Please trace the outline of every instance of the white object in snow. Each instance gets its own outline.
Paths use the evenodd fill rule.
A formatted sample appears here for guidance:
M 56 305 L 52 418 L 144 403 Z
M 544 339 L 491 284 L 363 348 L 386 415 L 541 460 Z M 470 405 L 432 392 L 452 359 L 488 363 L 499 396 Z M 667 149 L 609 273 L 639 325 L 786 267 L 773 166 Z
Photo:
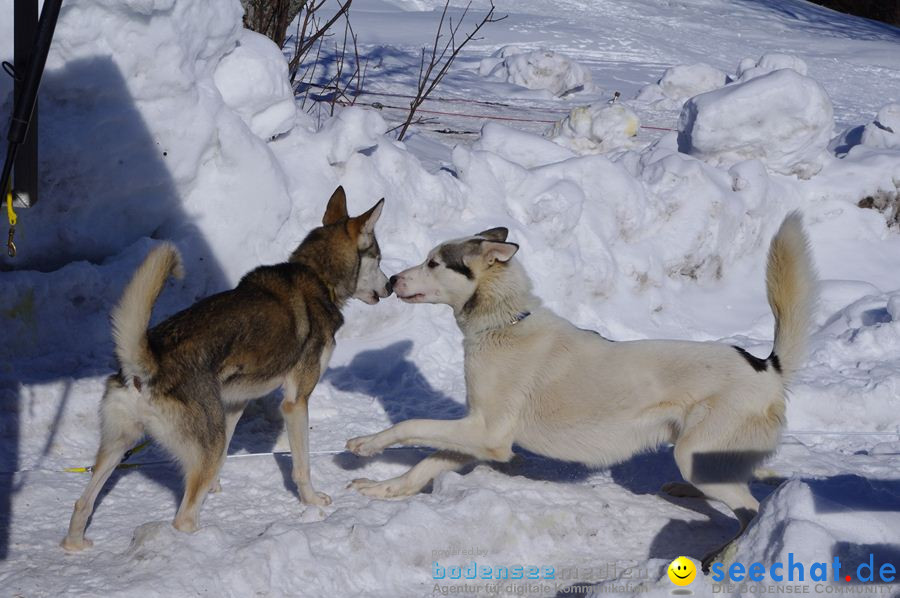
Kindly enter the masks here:
M 568 116 L 557 122 L 549 132 L 549 137 L 556 143 L 582 153 L 606 152 L 631 146 L 630 139 L 636 135 L 640 125 L 638 115 L 626 105 L 618 103 L 613 105 L 597 104 L 573 108 Z
M 490 71 L 489 75 L 531 89 L 545 89 L 557 96 L 582 89 L 588 85 L 591 79 L 589 71 L 574 61 L 551 50 L 539 50 L 534 52 L 518 53 L 507 56 Z
M 740 61 L 736 74 L 736 82 L 744 82 L 777 70 L 788 68 L 793 70 L 802 75 L 808 75 L 808 69 L 806 63 L 801 59 L 795 56 L 778 53 L 770 53 L 762 55 L 757 61 L 751 58 L 745 58 Z
M 293 125 L 297 109 L 292 90 L 288 80 L 288 65 L 277 45 L 263 35 L 245 29 L 240 32 L 237 46 L 219 62 L 214 74 L 214 81 L 228 107 L 233 109 L 256 135 L 265 139 L 287 132 Z
M 726 83 L 728 78 L 725 72 L 702 63 L 688 65 L 679 65 L 668 68 L 658 82 L 648 85 L 641 89 L 636 100 L 649 103 L 661 109 L 680 109 L 686 100 L 694 96 L 723 87 Z
M 895 149 L 900 149 L 900 104 L 895 103 L 883 106 L 879 111 L 874 121 L 866 125 L 862 133 L 861 142 L 864 145 L 878 148 Z
M 833 133 L 833 110 L 830 98 L 818 82 L 791 69 L 783 69 L 694 97 L 685 104 L 681 114 L 678 140 L 679 150 L 718 166 L 758 157 L 769 169 L 782 174 L 795 174 L 802 178 L 809 178 L 822 168 L 824 151 Z

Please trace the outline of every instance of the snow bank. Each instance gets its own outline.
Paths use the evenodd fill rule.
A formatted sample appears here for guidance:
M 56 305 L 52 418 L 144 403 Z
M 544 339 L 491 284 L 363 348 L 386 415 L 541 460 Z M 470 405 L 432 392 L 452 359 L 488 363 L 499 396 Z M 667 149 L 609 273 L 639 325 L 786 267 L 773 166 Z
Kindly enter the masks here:
M 541 50 L 529 52 L 520 52 L 513 48 L 506 47 L 499 51 L 500 62 L 495 58 L 482 63 L 480 71 L 492 77 L 531 89 L 541 89 L 550 91 L 553 95 L 560 96 L 583 89 L 590 84 L 591 77 L 589 71 L 571 59 L 551 50 Z
M 841 475 L 825 479 L 789 480 L 763 502 L 758 518 L 739 541 L 729 561 L 742 563 L 747 567 L 750 563 L 761 562 L 768 572 L 771 565 L 777 562 L 784 563 L 785 584 L 800 582 L 795 570 L 793 582 L 787 581 L 787 564 L 792 553 L 792 562 L 803 563 L 804 582 L 815 585 L 810 572 L 813 563 L 826 563 L 828 579 L 825 585 L 860 584 L 857 567 L 862 563 L 868 563 L 870 553 L 875 561 L 876 576 L 881 564 L 895 557 L 900 527 L 900 514 L 895 511 L 900 499 L 900 487 L 894 480 L 870 480 L 854 475 Z M 835 583 L 832 565 L 836 556 L 841 564 L 840 581 Z M 844 581 L 849 574 L 851 581 Z
M 791 69 L 804 76 L 808 74 L 808 68 L 805 62 L 798 57 L 790 55 L 778 53 L 770 53 L 762 55 L 757 61 L 751 58 L 745 58 L 741 60 L 738 66 L 735 78 L 736 82 L 744 82 L 780 69 Z
M 252 31 L 242 29 L 236 47 L 220 61 L 214 73 L 214 81 L 227 106 L 235 110 L 258 137 L 265 139 L 284 133 L 292 128 L 297 108 L 289 81 L 287 64 L 279 48 L 268 38 Z
M 272 78 L 284 69 L 284 60 L 275 49 L 242 32 L 240 2 L 204 0 L 193 2 L 104 2 L 99 0 L 65 4 L 61 13 L 42 88 L 42 170 L 47 173 L 40 203 L 22 216 L 18 266 L 52 270 L 74 260 L 85 259 L 96 263 L 118 254 L 143 237 L 166 236 L 181 243 L 189 273 L 211 276 L 209 287 L 221 287 L 235 280 L 254 264 L 274 257 L 268 250 L 277 231 L 288 218 L 291 208 L 280 167 L 261 139 L 245 122 L 245 118 L 261 134 L 286 131 L 290 127 L 284 82 L 266 110 L 259 97 L 277 87 Z M 249 83 L 268 88 L 236 93 L 241 60 L 257 71 Z M 218 80 L 226 89 L 227 103 L 216 85 L 217 68 L 225 61 Z M 261 73 L 259 66 L 272 60 L 272 67 Z M 260 198 L 266 198 L 266 209 L 258 209 Z
M 679 150 L 717 165 L 725 165 L 752 158 L 760 159 L 773 171 L 783 174 L 795 174 L 802 178 L 809 178 L 822 168 L 825 150 L 833 133 L 833 109 L 828 95 L 817 82 L 790 69 L 782 69 L 694 97 L 686 103 L 681 113 L 678 138 Z
M 678 65 L 667 69 L 657 83 L 648 85 L 641 89 L 635 101 L 644 102 L 657 108 L 679 110 L 689 98 L 707 92 L 723 87 L 728 80 L 728 76 L 723 71 L 702 63 L 688 65 Z
M 733 261 L 760 244 L 766 229 L 759 220 L 745 217 L 749 206 L 732 188 L 732 176 L 693 158 L 676 153 L 673 134 L 642 154 L 629 151 L 613 160 L 601 155 L 589 155 L 528 168 L 484 149 L 456 147 L 452 160 L 459 178 L 476 200 L 466 206 L 477 222 L 489 225 L 511 222 L 511 237 L 523 246 L 519 254 L 539 289 L 554 289 L 553 293 L 542 293 L 553 306 L 575 318 L 599 323 L 597 312 L 611 307 L 575 300 L 584 295 L 606 299 L 647 294 L 643 300 L 658 304 L 658 288 L 678 288 L 683 280 L 716 281 Z M 764 189 L 757 201 L 764 206 L 770 201 Z M 506 146 L 521 143 L 511 136 Z
M 573 152 L 538 136 L 496 123 L 488 121 L 483 127 L 479 139 L 473 145 L 473 149 L 490 152 L 518 165 L 528 168 L 568 159 L 575 156 Z
M 820 318 L 826 318 L 812 338 L 808 369 L 800 375 L 794 391 L 797 399 L 788 404 L 788 419 L 792 428 L 804 430 L 852 430 L 857 432 L 900 433 L 900 421 L 896 416 L 900 407 L 900 363 L 895 359 L 900 352 L 900 290 L 883 293 L 871 285 L 858 282 L 827 280 L 821 284 Z
M 553 126 L 548 135 L 555 143 L 568 147 L 580 153 L 608 152 L 617 149 L 632 147 L 631 139 L 636 136 L 641 123 L 636 113 L 623 103 L 610 104 L 596 104 L 575 108 L 565 117 Z
M 866 125 L 861 135 L 861 143 L 870 147 L 890 149 L 900 149 L 900 104 L 895 103 L 886 105 L 880 109 L 874 121 Z

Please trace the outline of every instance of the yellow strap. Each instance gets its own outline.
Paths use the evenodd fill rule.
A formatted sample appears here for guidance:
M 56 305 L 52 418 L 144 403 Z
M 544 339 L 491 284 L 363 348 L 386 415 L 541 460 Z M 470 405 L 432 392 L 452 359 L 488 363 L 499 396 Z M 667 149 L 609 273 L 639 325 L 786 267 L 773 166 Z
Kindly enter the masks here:
M 7 213 L 8 219 L 10 226 L 16 226 L 17 222 L 17 215 L 14 210 L 13 205 L 13 196 L 11 190 L 6 192 Z
M 93 472 L 93 466 L 89 466 L 85 467 L 78 467 L 66 468 L 62 471 L 72 473 L 89 473 Z M 120 464 L 116 466 L 116 469 L 123 469 L 136 468 L 141 466 L 141 464 L 120 463 Z
M 117 464 L 117 469 L 123 469 L 139 467 L 141 464 L 133 464 L 125 463 L 125 461 L 148 446 L 150 442 L 149 440 L 145 440 L 131 449 L 125 452 L 122 460 L 118 466 Z M 93 471 L 93 466 L 88 466 L 84 467 L 74 467 L 66 468 L 62 471 L 73 473 L 88 473 Z

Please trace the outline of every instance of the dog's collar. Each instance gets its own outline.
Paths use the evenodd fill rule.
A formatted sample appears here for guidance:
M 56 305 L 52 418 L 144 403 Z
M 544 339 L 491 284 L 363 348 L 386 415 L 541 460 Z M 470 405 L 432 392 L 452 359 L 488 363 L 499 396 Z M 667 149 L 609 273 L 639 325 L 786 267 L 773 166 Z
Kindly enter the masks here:
M 524 312 L 519 312 L 510 320 L 505 323 L 495 326 L 485 328 L 477 332 L 476 334 L 480 334 L 498 331 L 510 326 L 513 326 L 519 323 L 531 315 L 531 311 L 522 311 Z
M 516 314 L 513 319 L 509 323 L 509 325 L 513 325 L 517 324 L 532 314 L 530 311 L 523 311 L 525 312 L 520 312 Z

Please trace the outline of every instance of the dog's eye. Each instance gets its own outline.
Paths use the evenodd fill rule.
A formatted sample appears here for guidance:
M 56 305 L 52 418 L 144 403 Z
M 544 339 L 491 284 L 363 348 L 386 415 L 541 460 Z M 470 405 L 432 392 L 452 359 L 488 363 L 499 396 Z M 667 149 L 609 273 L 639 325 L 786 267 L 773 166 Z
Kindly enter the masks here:
M 438 267 L 439 263 L 432 259 L 428 262 L 427 266 L 432 269 Z

